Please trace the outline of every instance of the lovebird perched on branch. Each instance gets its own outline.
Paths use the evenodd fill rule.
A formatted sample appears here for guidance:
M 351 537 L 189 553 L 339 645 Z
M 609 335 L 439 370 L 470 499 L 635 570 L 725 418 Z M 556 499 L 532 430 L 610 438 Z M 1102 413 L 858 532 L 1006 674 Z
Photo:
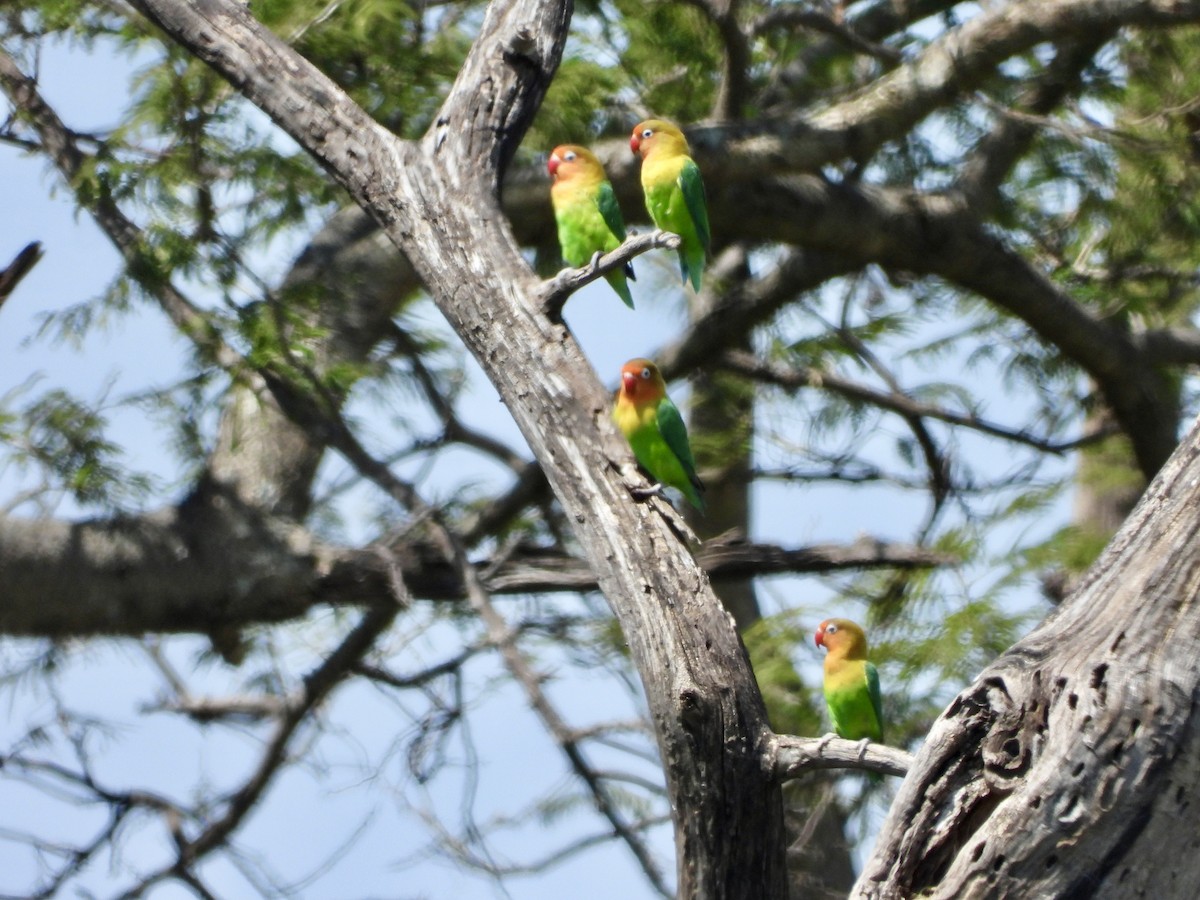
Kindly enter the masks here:
M 613 411 L 614 421 L 628 440 L 639 464 L 661 485 L 677 488 L 697 510 L 704 512 L 704 502 L 701 495 L 705 487 L 698 477 L 683 418 L 675 405 L 667 395 L 665 383 L 657 367 L 650 360 L 638 358 L 629 361 L 622 368 L 622 382 Z
M 548 161 L 547 168 L 553 180 L 551 195 L 563 259 L 570 265 L 578 267 L 586 264 L 598 253 L 606 253 L 618 247 L 625 239 L 626 229 L 614 192 L 602 165 L 593 153 L 579 145 L 561 145 L 554 149 Z M 629 308 L 633 309 L 634 305 L 627 281 L 635 278 L 632 264 L 627 262 L 623 267 L 607 274 L 605 278 Z
M 815 645 L 827 647 L 828 652 L 824 661 L 824 695 L 835 732 L 845 739 L 883 742 L 883 721 L 879 678 L 875 666 L 867 660 L 867 638 L 862 628 L 847 619 L 829 619 L 820 623 L 815 634 Z
M 667 121 L 652 119 L 641 122 L 634 128 L 630 143 L 631 149 L 642 157 L 641 178 L 647 209 L 655 225 L 660 229 L 678 234 L 682 240 L 678 252 L 682 278 L 685 283 L 690 281 L 696 292 L 700 290 L 703 269 L 711 241 L 704 187 L 699 169 L 690 157 L 687 141 L 680 129 Z

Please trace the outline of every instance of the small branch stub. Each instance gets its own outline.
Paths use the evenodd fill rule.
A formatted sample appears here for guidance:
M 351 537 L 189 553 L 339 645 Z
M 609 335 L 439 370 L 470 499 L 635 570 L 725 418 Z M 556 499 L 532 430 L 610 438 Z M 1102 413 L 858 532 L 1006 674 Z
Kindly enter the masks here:
M 682 239 L 674 233 L 657 230 L 648 234 L 631 236 L 615 249 L 582 267 L 564 269 L 551 279 L 544 282 L 541 293 L 540 306 L 548 317 L 557 320 L 567 299 L 575 292 L 587 284 L 621 267 L 634 258 L 653 249 L 678 249 Z
M 0 271 L 0 304 L 4 303 L 16 287 L 43 255 L 40 242 L 34 241 L 23 248 L 20 252 L 7 267 Z
M 912 765 L 913 756 L 905 751 L 879 743 L 852 741 L 830 735 L 820 738 L 811 738 L 786 735 L 774 735 L 770 741 L 768 752 L 774 772 L 781 782 L 796 778 L 808 771 L 823 769 L 853 769 L 903 777 Z

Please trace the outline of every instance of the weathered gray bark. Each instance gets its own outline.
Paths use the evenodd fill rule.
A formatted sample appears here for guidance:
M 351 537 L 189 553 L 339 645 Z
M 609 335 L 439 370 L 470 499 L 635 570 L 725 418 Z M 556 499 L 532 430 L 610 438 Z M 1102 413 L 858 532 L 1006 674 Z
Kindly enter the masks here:
M 1088 897 L 1192 897 L 1200 880 L 1200 857 L 1194 852 L 1200 809 L 1192 800 L 1200 782 L 1200 552 L 1200 426 L 1195 426 L 1075 593 L 1032 633 L 994 662 L 955 700 L 935 724 L 902 787 L 852 896 L 865 898 Z
M 419 144 L 403 144 L 373 123 L 333 85 L 232 3 L 212 1 L 195 4 L 150 0 L 137 5 L 172 36 L 218 70 L 324 164 L 405 252 L 447 318 L 497 387 L 554 489 L 628 638 L 646 689 L 675 813 L 680 895 L 703 897 L 777 897 L 783 889 L 782 814 L 778 788 L 762 761 L 767 730 L 762 703 L 732 624 L 659 505 L 635 504 L 624 479 L 633 473 L 632 459 L 607 420 L 607 396 L 568 332 L 537 313 L 541 284 L 525 263 L 495 199 L 501 175 L 558 62 L 570 14 L 570 2 L 521 2 L 491 5 L 482 32 L 432 130 Z

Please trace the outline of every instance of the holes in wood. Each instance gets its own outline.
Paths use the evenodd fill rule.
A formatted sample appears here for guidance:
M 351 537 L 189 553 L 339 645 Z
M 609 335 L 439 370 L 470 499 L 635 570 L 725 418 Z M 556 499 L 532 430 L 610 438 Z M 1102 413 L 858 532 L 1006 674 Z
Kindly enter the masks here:
M 1093 667 L 1090 687 L 1098 693 L 1100 702 L 1105 703 L 1107 691 L 1106 677 L 1109 666 L 1106 662 Z

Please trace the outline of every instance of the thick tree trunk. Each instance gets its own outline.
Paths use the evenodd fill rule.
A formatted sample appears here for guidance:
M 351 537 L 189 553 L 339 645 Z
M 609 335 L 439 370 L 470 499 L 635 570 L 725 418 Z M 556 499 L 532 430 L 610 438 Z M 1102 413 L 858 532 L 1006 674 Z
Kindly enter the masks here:
M 1039 627 L 988 667 L 937 720 L 901 789 L 853 895 L 860 898 L 1087 897 L 1193 897 L 1200 882 L 1200 856 L 1195 853 L 1200 807 L 1192 801 L 1200 784 L 1200 548 L 1200 429 L 1197 425 L 1181 445 L 1076 592 Z
M 137 5 L 178 41 L 222 73 L 317 158 L 377 218 L 392 241 L 405 252 L 447 318 L 495 385 L 551 483 L 628 638 L 643 682 L 666 773 L 675 821 L 680 897 L 755 898 L 782 896 L 785 882 L 781 793 L 764 761 L 770 735 L 760 695 L 730 620 L 659 505 L 633 503 L 626 479 L 634 477 L 633 459 L 608 420 L 608 397 L 568 331 L 539 313 L 541 285 L 525 263 L 496 199 L 501 173 L 539 102 L 559 59 L 571 11 L 569 0 L 522 0 L 490 6 L 482 31 L 430 133 L 419 144 L 402 143 L 376 125 L 331 83 L 230 1 L 140 0 Z

